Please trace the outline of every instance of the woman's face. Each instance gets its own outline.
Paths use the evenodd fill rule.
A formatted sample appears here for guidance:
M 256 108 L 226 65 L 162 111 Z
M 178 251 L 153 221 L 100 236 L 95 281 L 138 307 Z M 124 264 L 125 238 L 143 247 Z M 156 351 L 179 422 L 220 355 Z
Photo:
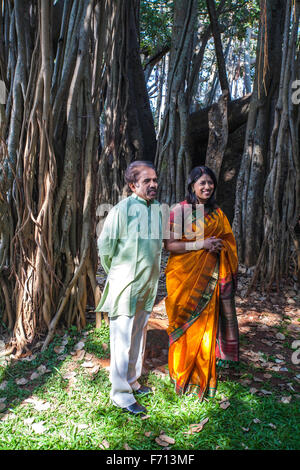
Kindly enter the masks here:
M 204 174 L 194 183 L 193 188 L 194 191 L 198 200 L 198 202 L 203 204 L 207 202 L 210 198 L 212 195 L 214 191 L 214 183 L 212 179 L 209 175 L 205 174 Z

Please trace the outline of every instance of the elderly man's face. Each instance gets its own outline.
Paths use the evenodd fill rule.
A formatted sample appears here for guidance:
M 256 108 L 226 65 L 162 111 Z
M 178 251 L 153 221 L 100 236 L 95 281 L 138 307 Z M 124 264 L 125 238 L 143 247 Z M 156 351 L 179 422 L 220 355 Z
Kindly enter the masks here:
M 149 167 L 143 166 L 140 171 L 139 175 L 136 182 L 129 185 L 131 190 L 138 196 L 149 202 L 155 199 L 157 192 L 158 183 L 157 180 L 157 175 L 155 170 Z

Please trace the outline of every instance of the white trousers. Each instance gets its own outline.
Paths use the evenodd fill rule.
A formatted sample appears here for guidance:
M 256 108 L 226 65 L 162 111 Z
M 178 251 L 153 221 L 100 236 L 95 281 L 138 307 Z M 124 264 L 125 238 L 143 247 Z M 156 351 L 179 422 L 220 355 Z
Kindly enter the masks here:
M 135 316 L 131 317 L 124 315 L 110 318 L 110 377 L 111 387 L 110 398 L 115 405 L 123 408 L 131 405 L 137 402 L 132 392 L 141 386 L 137 381 L 141 374 L 143 363 L 146 343 L 147 323 L 151 312 L 141 310 L 136 312 Z

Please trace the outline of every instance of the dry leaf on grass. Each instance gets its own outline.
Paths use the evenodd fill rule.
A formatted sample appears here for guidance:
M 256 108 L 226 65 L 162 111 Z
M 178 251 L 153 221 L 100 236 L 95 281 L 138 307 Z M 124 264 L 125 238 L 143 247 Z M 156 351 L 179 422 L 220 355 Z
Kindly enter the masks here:
M 17 385 L 24 385 L 28 383 L 28 380 L 24 378 L 19 378 L 21 379 L 16 379 L 15 381 Z
M 286 403 L 287 404 L 291 402 L 292 398 L 292 396 L 284 396 L 286 397 L 282 397 L 281 400 L 282 403 Z
M 253 422 L 257 424 L 262 422 L 261 421 L 261 420 L 257 418 L 255 418 L 254 417 Z
M 150 417 L 150 415 L 146 414 L 148 415 L 141 416 L 141 419 L 144 420 L 151 418 Z
M 100 448 L 104 449 L 108 449 L 109 447 L 109 443 L 105 438 L 100 445 Z
M 171 444 L 173 444 L 175 443 L 175 439 L 165 434 L 164 431 L 161 431 L 159 436 L 155 438 L 155 441 L 161 446 L 165 447 Z
M 95 364 L 91 361 L 86 361 L 82 363 L 82 367 L 89 368 L 93 368 Z
M 7 387 L 8 381 L 6 381 L 4 380 L 0 385 L 0 390 L 3 390 Z
M 100 369 L 100 366 L 99 365 L 95 365 L 91 370 L 91 373 L 95 375 L 96 374 L 97 374 Z
M 165 447 L 169 445 L 169 443 L 161 439 L 159 438 L 161 437 L 156 437 L 155 440 L 156 443 L 161 446 Z
M 201 421 L 201 422 L 197 424 L 193 424 L 189 426 L 189 429 L 188 434 L 191 434 L 201 432 L 204 426 L 209 420 L 209 418 L 206 418 Z
M 230 406 L 230 402 L 228 401 L 224 401 L 220 403 L 220 407 L 225 410 Z
M 126 442 L 124 445 L 124 449 L 127 450 L 132 450 L 132 449 Z
M 74 350 L 76 351 L 81 350 L 84 348 L 85 344 L 84 342 L 80 341 L 74 346 Z

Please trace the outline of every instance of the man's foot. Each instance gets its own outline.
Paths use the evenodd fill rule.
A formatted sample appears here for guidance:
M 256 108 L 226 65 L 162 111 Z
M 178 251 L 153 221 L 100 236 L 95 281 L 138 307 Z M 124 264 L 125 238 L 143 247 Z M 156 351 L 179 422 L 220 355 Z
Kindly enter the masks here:
M 138 389 L 133 392 L 137 395 L 146 395 L 152 393 L 152 389 L 149 387 L 145 386 L 142 386 Z
M 137 402 L 133 403 L 135 404 L 130 405 L 127 407 L 122 408 L 123 411 L 126 411 L 130 413 L 135 415 L 142 414 L 146 414 L 147 411 L 145 407 L 141 405 Z

